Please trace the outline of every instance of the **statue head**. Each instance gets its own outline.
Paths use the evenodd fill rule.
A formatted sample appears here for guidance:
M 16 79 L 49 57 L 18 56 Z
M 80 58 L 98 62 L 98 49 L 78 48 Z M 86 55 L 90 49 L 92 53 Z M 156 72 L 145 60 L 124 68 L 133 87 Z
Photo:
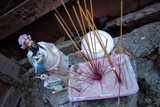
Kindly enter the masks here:
M 30 49 L 34 47 L 36 47 L 35 43 L 32 39 L 30 35 L 24 34 L 20 35 L 20 37 L 18 39 L 19 44 L 20 44 L 22 49 L 26 49 L 26 48 Z

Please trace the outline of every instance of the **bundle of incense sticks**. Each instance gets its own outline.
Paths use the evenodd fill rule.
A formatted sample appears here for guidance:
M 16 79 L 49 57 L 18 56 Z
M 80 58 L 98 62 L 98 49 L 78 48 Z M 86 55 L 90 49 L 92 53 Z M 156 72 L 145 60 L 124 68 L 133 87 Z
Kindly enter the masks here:
M 82 39 L 79 33 L 75 24 L 72 19 L 72 18 L 67 9 L 63 1 L 64 0 L 61 0 L 63 6 L 77 34 L 85 50 L 89 49 L 89 52 L 87 51 L 85 52 L 88 52 L 87 55 L 88 57 L 86 58 L 79 48 L 75 42 L 72 38 L 70 34 L 72 34 L 72 32 L 71 31 L 62 17 L 56 9 L 55 10 L 57 14 L 54 14 L 57 19 L 68 36 L 72 42 L 73 44 L 81 55 L 84 56 L 84 61 L 88 63 L 93 70 L 94 71 L 96 71 L 97 67 L 96 69 L 94 62 L 93 63 L 92 59 L 97 59 L 96 53 L 95 55 L 92 55 L 91 52 L 91 48 L 94 54 L 95 53 L 97 49 L 96 50 L 96 46 L 94 47 L 95 40 L 97 39 L 101 47 L 104 52 L 104 58 L 106 57 L 107 58 L 112 69 L 117 78 L 119 83 L 123 82 L 121 80 L 120 74 L 117 74 L 116 68 L 114 66 L 113 62 L 111 60 L 110 56 L 107 51 L 106 49 L 107 45 L 107 40 L 105 45 L 102 41 L 102 39 L 97 30 L 96 26 L 94 22 L 93 8 L 92 4 L 92 0 L 90 0 L 90 12 L 88 8 L 87 9 L 86 0 L 84 0 L 84 10 L 80 4 L 79 0 L 77 0 L 77 2 L 79 10 L 80 16 L 78 16 L 77 12 L 74 6 L 72 6 L 73 9 L 79 25 L 86 41 L 87 45 L 87 46 L 84 45 L 82 41 Z M 122 48 L 122 22 L 123 4 L 123 0 L 121 0 L 121 13 L 120 11 L 121 16 L 120 33 L 120 45 Z M 91 37 L 91 43 L 90 45 L 88 41 L 89 41 L 87 36 L 86 35 L 87 31 L 86 30 L 86 23 L 84 22 L 87 22 L 88 28 L 90 31 L 94 32 L 94 37 Z M 104 64 L 104 59 L 103 61 Z M 87 75 L 89 75 L 88 73 Z M 122 51 L 121 52 L 122 54 Z
M 82 32 L 87 43 L 87 47 L 82 43 L 82 40 L 74 23 L 63 1 L 64 0 L 61 0 L 62 3 L 72 24 L 82 44 L 85 48 L 84 49 L 88 48 L 89 49 L 89 53 L 87 53 L 88 59 L 87 59 L 84 57 L 84 59 L 86 62 L 89 61 L 93 69 L 95 69 L 92 62 L 91 63 L 91 59 L 96 59 L 96 55 L 94 56 L 91 55 L 91 47 L 92 47 L 93 50 L 94 51 L 96 52 L 96 48 L 94 47 L 91 46 L 94 46 L 92 45 L 91 45 L 87 42 L 88 40 L 87 36 L 86 35 L 86 31 L 85 29 L 84 18 L 87 23 L 90 30 L 94 32 L 94 37 L 93 39 L 91 38 L 92 44 L 94 43 L 92 40 L 96 41 L 94 40 L 97 39 L 103 50 L 110 63 L 110 66 L 114 69 L 112 69 L 114 72 L 119 82 L 121 83 L 121 79 L 118 75 L 114 66 L 107 51 L 105 47 L 107 46 L 104 44 L 103 44 L 101 36 L 99 36 L 98 32 L 93 20 L 93 13 L 92 4 L 92 0 L 90 0 L 91 14 L 87 8 L 86 3 L 86 1 L 84 0 L 85 12 L 82 8 L 80 4 L 79 0 L 77 2 L 79 8 L 81 19 L 82 22 L 81 23 L 79 17 L 77 14 L 75 7 L 73 5 L 73 9 L 75 13 L 75 14 L 80 26 Z M 57 14 L 55 14 L 55 15 L 57 19 L 68 36 L 71 40 L 74 45 L 79 52 L 80 54 L 84 56 L 83 53 L 80 50 L 73 39 L 72 38 L 70 34 L 71 34 L 71 31 L 61 16 L 56 9 Z M 58 13 L 58 17 L 57 15 Z M 82 23 L 82 26 L 81 24 Z

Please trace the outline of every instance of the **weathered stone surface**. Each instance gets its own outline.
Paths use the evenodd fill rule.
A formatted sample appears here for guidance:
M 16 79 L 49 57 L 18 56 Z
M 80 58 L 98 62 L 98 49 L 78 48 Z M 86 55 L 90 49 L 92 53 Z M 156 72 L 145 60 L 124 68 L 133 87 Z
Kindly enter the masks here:
M 159 89 L 156 88 L 158 88 L 160 72 L 159 71 L 159 63 L 157 63 L 160 57 L 159 53 L 160 51 L 160 34 L 160 22 L 156 22 L 144 26 L 134 30 L 131 32 L 127 34 L 123 35 L 123 47 L 125 47 L 132 51 L 134 54 L 136 60 L 137 66 L 137 72 L 136 74 L 137 76 L 140 89 L 138 99 L 139 99 L 137 103 L 139 107 L 140 106 L 149 106 L 147 105 L 154 106 L 159 106 L 160 103 L 156 102 L 160 100 L 159 96 L 160 94 Z

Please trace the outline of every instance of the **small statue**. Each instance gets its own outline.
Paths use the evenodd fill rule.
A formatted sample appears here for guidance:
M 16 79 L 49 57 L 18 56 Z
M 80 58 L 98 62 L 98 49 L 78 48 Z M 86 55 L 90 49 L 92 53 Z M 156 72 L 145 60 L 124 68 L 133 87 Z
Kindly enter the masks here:
M 53 89 L 57 91 L 57 90 L 61 90 L 62 88 L 61 84 L 60 86 L 61 79 L 58 78 L 52 75 L 53 76 L 49 76 L 46 74 L 41 74 L 40 77 L 35 77 L 38 78 L 39 78 L 44 81 L 44 87 L 48 89 Z
M 67 73 L 68 72 L 56 71 L 55 68 L 65 69 L 63 70 L 68 70 L 68 64 L 69 64 L 68 60 L 68 56 L 64 55 L 61 51 L 59 51 L 53 43 L 44 42 L 40 42 L 36 43 L 32 40 L 31 36 L 26 34 L 22 34 L 18 39 L 19 44 L 20 44 L 22 49 L 28 49 L 28 51 L 27 56 L 36 73 L 43 73 L 45 71 L 54 71 L 55 74 L 62 75 L 66 75 Z

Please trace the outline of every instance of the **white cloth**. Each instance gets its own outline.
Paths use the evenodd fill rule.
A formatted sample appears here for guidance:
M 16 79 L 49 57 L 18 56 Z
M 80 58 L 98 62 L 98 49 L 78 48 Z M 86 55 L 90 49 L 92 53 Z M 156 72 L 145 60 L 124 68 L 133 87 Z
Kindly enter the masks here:
M 36 43 L 43 47 L 44 48 L 39 48 L 38 52 L 37 52 L 36 56 L 32 56 L 33 54 L 33 53 L 30 49 L 28 52 L 27 56 L 31 64 L 35 69 L 36 67 L 36 63 L 37 65 L 38 59 L 42 56 L 44 56 L 44 59 L 42 63 L 43 63 L 45 71 L 54 71 L 55 67 L 57 67 L 61 69 L 68 70 L 68 64 L 67 66 L 68 60 L 68 56 L 64 55 L 63 53 L 59 51 L 53 43 L 41 42 Z M 61 73 L 58 71 L 59 72 L 55 71 L 58 73 L 62 74 L 66 74 L 65 72 L 61 72 Z

